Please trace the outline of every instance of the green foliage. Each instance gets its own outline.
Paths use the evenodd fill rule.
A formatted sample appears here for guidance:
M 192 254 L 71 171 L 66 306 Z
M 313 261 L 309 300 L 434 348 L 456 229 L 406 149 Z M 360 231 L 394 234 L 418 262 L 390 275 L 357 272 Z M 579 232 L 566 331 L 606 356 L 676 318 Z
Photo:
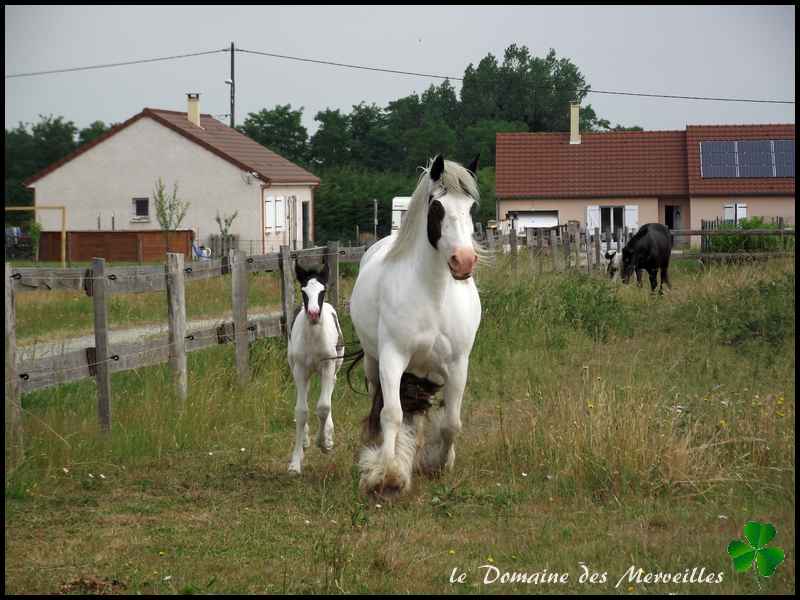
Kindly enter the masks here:
M 571 325 L 576 329 L 582 330 L 594 340 L 598 342 L 605 342 L 612 331 L 628 335 L 632 332 L 630 318 L 618 296 L 618 287 L 611 284 L 607 279 L 592 277 L 582 273 L 569 273 L 556 287 L 556 293 L 549 306 L 550 312 L 563 322 Z
M 81 146 L 86 143 L 93 141 L 109 131 L 114 125 L 107 125 L 102 121 L 98 120 L 90 124 L 90 126 L 80 130 L 78 134 L 78 146 Z
M 733 234 L 731 235 L 709 236 L 709 251 L 726 253 L 764 251 L 777 251 L 782 249 L 782 241 L 780 235 L 754 236 L 741 236 Z M 738 224 L 730 223 L 724 223 L 720 225 L 720 229 L 734 231 L 739 230 L 762 229 L 778 229 L 779 225 L 765 222 L 763 217 L 755 217 L 741 219 Z
M 265 108 L 256 113 L 249 113 L 242 126 L 238 127 L 240 131 L 252 139 L 291 161 L 302 164 L 306 164 L 308 151 L 307 145 L 308 141 L 307 131 L 302 124 L 302 107 L 298 110 L 292 110 L 291 104 L 277 106 L 271 110 Z
M 794 338 L 794 328 L 795 300 L 794 296 L 795 282 L 794 273 L 788 273 L 781 279 L 765 282 L 759 282 L 723 297 L 715 307 L 716 317 L 714 327 L 719 331 L 720 341 L 726 344 L 742 348 L 759 347 L 763 344 L 776 348 L 781 346 L 788 340 Z
M 178 229 L 186 214 L 190 205 L 188 201 L 185 202 L 178 199 L 178 181 L 174 183 L 172 194 L 168 194 L 165 190 L 165 185 L 160 177 L 156 182 L 153 195 L 156 209 L 156 216 L 162 230 L 167 231 L 172 231 Z
M 339 240 L 355 240 L 355 225 L 358 224 L 361 231 L 373 231 L 373 198 L 378 199 L 379 236 L 384 236 L 390 233 L 391 221 L 391 199 L 396 196 L 410 196 L 418 182 L 414 175 L 400 174 L 389 172 L 371 171 L 350 167 L 341 167 L 320 171 L 321 184 L 315 192 L 316 239 L 318 244 Z

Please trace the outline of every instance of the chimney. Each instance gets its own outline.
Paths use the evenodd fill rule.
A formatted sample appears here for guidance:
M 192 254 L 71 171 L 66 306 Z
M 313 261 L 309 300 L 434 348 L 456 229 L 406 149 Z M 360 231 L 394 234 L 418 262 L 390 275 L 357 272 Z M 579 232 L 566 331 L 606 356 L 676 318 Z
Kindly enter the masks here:
M 581 140 L 579 123 L 580 115 L 580 101 L 570 102 L 570 144 L 580 144 Z
M 200 93 L 187 93 L 187 119 L 195 125 L 201 128 L 199 101 Z

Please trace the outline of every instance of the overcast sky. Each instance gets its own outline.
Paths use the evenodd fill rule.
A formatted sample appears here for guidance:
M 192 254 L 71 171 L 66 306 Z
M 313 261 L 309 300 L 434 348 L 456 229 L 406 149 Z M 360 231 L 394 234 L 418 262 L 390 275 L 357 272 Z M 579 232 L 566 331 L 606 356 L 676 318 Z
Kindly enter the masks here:
M 5 6 L 5 75 L 220 49 L 234 41 L 239 48 L 327 60 L 461 77 L 469 62 L 476 64 L 489 52 L 501 59 L 505 48 L 512 43 L 525 45 L 538 57 L 554 47 L 559 57 L 571 58 L 595 89 L 681 95 L 786 100 L 795 100 L 795 6 L 641 7 L 507 7 L 503 6 L 345 7 L 321 6 L 278 7 L 200 6 L 169 7 Z M 83 127 L 96 120 L 119 123 L 147 107 L 186 110 L 185 92 L 201 92 L 201 112 L 228 113 L 230 57 L 228 53 L 141 65 L 5 80 L 5 128 L 38 120 L 38 115 L 61 115 Z M 316 127 L 313 118 L 317 111 L 329 107 L 347 111 L 360 100 L 385 106 L 389 101 L 424 89 L 440 80 L 339 68 L 236 53 L 237 124 L 249 113 L 281 103 L 304 108 L 304 123 L 311 133 Z M 602 119 L 655 130 L 684 128 L 686 124 L 794 122 L 794 105 L 777 105 L 636 98 L 591 94 L 588 100 Z

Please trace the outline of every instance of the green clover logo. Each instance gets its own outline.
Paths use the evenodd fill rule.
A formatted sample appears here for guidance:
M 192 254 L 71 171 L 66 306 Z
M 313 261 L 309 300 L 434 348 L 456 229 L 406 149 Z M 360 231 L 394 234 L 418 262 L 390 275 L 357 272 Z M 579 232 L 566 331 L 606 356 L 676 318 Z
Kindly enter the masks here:
M 734 540 L 727 546 L 727 552 L 732 556 L 735 572 L 747 572 L 755 562 L 759 574 L 764 577 L 770 577 L 784 560 L 785 556 L 783 549 L 775 547 L 767 548 L 766 545 L 776 536 L 776 528 L 770 523 L 765 524 L 752 521 L 745 524 L 743 528 L 745 540 Z

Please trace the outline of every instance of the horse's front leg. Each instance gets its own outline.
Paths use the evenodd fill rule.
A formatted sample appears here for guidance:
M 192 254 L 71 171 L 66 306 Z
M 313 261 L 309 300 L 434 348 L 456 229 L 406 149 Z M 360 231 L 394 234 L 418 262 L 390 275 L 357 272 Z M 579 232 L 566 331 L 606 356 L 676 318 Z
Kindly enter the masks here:
M 331 401 L 336 379 L 336 367 L 333 361 L 328 361 L 323 367 L 320 375 L 321 391 L 316 410 L 320 425 L 317 437 L 317 445 L 323 452 L 328 453 L 333 449 L 334 442 L 333 438 L 334 428 L 332 417 L 332 406 Z
M 288 472 L 297 474 L 301 473 L 304 454 L 303 448 L 307 446 L 308 428 L 307 421 L 308 411 L 307 398 L 311 372 L 304 366 L 299 364 L 295 364 L 292 369 L 297 391 L 297 396 L 295 409 L 296 431 L 295 442 L 292 455 L 288 468 Z
M 380 352 L 379 370 L 383 404 L 380 417 L 382 440 L 380 447 L 367 447 L 362 451 L 359 463 L 361 470 L 361 487 L 364 491 L 388 495 L 401 494 L 410 487 L 415 447 L 413 432 L 403 424 L 403 413 L 400 398 L 400 381 L 404 370 L 409 362 L 399 354 L 390 350 Z
M 449 373 L 444 389 L 444 406 L 443 413 L 434 417 L 425 444 L 424 454 L 421 463 L 422 470 L 430 474 L 438 473 L 445 469 L 452 469 L 455 458 L 455 439 L 462 429 L 461 414 L 463 395 L 466 385 L 468 369 L 468 357 L 463 357 L 451 364 L 448 369 Z

